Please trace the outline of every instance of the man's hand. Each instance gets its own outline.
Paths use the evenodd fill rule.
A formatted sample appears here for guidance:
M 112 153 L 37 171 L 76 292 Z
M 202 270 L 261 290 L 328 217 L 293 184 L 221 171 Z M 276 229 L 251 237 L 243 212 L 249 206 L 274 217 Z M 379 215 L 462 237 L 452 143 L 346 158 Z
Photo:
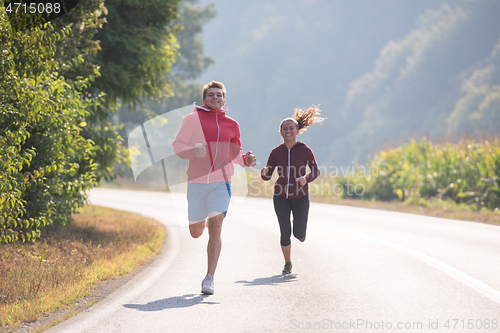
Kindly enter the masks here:
M 201 158 L 205 157 L 206 153 L 206 148 L 203 144 L 199 143 L 196 143 L 194 149 L 195 155 L 197 158 Z
M 305 185 L 307 182 L 306 178 L 304 177 L 306 176 L 301 176 L 303 177 L 296 178 L 295 181 L 299 182 L 300 185 Z
M 256 164 L 256 159 L 255 154 L 254 156 L 250 150 L 245 156 L 245 165 L 250 167 L 251 166 L 255 166 Z
M 261 169 L 261 175 L 263 176 L 267 175 L 269 168 L 267 167 L 265 167 Z

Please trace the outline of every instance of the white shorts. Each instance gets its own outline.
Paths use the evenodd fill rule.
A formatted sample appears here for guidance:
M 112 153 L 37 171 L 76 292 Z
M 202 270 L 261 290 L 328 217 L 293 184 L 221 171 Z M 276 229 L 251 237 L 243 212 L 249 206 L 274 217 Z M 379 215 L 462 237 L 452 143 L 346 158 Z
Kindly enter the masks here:
M 225 214 L 226 216 L 229 205 L 231 194 L 231 182 L 217 182 L 208 184 L 200 183 L 188 183 L 187 191 L 188 209 L 188 218 L 190 222 L 198 222 L 206 219 L 211 212 L 217 212 Z

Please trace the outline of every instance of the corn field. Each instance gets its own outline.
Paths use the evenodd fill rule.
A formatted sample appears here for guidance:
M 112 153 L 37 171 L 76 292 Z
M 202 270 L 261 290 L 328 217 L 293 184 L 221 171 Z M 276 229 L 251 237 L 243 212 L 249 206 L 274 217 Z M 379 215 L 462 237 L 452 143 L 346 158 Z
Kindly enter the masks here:
M 340 177 L 337 181 L 345 188 L 362 186 L 364 190 L 360 196 L 352 191 L 343 191 L 342 196 L 365 199 L 372 199 L 385 201 L 398 200 L 402 201 L 424 199 L 435 197 L 445 200 L 450 199 L 458 203 L 467 203 L 471 205 L 476 205 L 478 209 L 485 208 L 493 210 L 500 208 L 500 144 L 499 140 L 477 142 L 473 140 L 462 140 L 456 144 L 448 143 L 436 144 L 430 141 L 423 139 L 418 142 L 414 140 L 407 144 L 396 148 L 383 151 L 375 155 L 368 164 L 369 173 L 361 177 L 352 176 Z

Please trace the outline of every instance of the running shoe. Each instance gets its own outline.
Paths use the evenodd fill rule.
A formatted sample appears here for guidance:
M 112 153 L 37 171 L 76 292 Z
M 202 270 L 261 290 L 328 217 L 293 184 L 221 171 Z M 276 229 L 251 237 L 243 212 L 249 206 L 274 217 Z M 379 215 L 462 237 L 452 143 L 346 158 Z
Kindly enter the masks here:
M 207 274 L 207 275 L 203 281 L 202 282 L 202 290 L 201 292 L 206 295 L 213 295 L 214 291 L 214 282 L 212 276 L 209 274 Z
M 290 262 L 286 262 L 284 268 L 282 272 L 282 274 L 290 274 L 292 269 L 292 263 Z

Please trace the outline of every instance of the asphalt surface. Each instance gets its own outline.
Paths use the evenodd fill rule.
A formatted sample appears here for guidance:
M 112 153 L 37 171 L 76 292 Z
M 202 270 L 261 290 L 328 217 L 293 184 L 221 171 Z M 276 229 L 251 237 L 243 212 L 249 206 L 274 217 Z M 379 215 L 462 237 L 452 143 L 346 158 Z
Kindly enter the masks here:
M 151 216 L 169 227 L 165 247 L 155 261 L 121 288 L 94 306 L 45 332 L 312 332 L 500 332 L 500 227 L 482 224 L 360 208 L 311 203 L 306 242 L 292 241 L 293 274 L 282 276 L 283 260 L 279 244 L 279 229 L 270 198 L 240 198 L 234 201 L 224 222 L 222 251 L 215 278 L 215 295 L 207 296 L 201 294 L 201 282 L 206 272 L 207 231 L 200 239 L 192 239 L 186 226 L 179 226 L 178 218 L 184 207 L 177 208 L 184 199 L 180 196 L 176 204 L 168 193 L 101 189 L 93 189 L 89 196 L 91 203 Z

